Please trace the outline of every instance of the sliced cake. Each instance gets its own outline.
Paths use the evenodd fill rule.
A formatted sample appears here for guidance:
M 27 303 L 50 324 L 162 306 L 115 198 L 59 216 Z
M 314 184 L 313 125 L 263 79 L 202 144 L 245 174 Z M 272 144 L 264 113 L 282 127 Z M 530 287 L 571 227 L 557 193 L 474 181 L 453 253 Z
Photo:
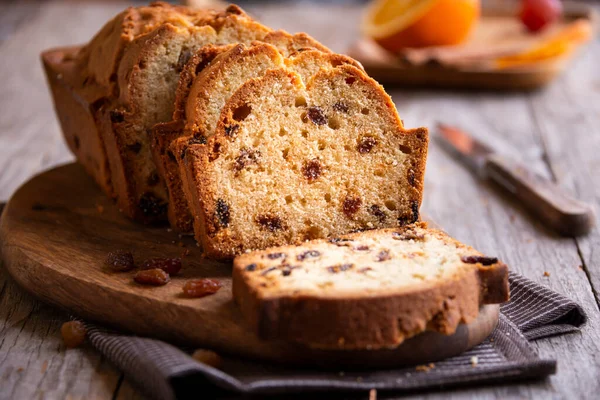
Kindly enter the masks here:
M 174 6 L 161 2 L 156 2 L 144 7 L 130 7 L 116 16 L 103 27 L 86 46 L 48 50 L 42 54 L 42 59 L 53 97 L 54 103 L 64 136 L 69 147 L 88 174 L 92 176 L 107 195 L 114 196 L 106 150 L 97 120 L 97 110 L 118 92 L 117 81 L 118 68 L 125 49 L 131 42 L 166 22 L 176 25 L 195 23 L 202 25 L 202 21 L 214 19 L 218 13 L 208 10 L 194 10 L 186 7 Z
M 241 255 L 234 260 L 233 281 L 233 296 L 247 321 L 261 338 L 291 341 L 315 348 L 334 349 L 366 349 L 393 348 L 409 338 L 427 330 L 435 331 L 448 335 L 453 334 L 459 324 L 472 322 L 477 316 L 481 305 L 506 302 L 509 296 L 507 266 L 494 258 L 484 256 L 472 248 L 451 238 L 439 230 L 429 229 L 421 223 L 398 228 L 375 230 L 304 243 L 300 246 L 285 246 Z
M 155 162 L 166 184 L 169 194 L 169 219 L 173 227 L 182 232 L 192 231 L 192 219 L 184 194 L 177 158 L 185 154 L 185 149 L 189 143 L 202 143 L 213 134 L 222 108 L 234 92 L 249 79 L 262 76 L 267 70 L 287 66 L 301 75 L 306 81 L 321 68 L 333 68 L 338 65 L 347 64 L 363 68 L 354 60 L 345 56 L 322 51 L 324 47 L 305 34 L 292 35 L 279 31 L 268 34 L 261 42 L 256 42 L 251 46 L 240 45 L 202 48 L 191 62 L 187 64 L 182 72 L 175 102 L 174 121 L 164 124 L 157 124 L 153 130 L 153 151 Z M 194 73 L 198 74 L 190 86 L 190 78 Z M 290 58 L 284 58 L 290 51 L 295 52 Z M 186 107 L 182 108 L 184 95 L 186 99 Z M 217 51 L 224 51 L 215 57 Z M 209 59 L 210 65 L 204 67 Z M 278 47 L 273 47 L 271 41 Z
M 353 231 L 410 224 L 418 220 L 429 133 L 425 128 L 405 130 L 393 103 L 381 86 L 357 68 L 349 65 L 340 65 L 331 69 L 322 69 L 305 85 L 299 75 L 287 68 L 268 71 L 264 77 L 249 80 L 228 100 L 220 115 L 215 134 L 206 139 L 206 144 L 191 144 L 187 148 L 183 163 L 186 176 L 184 184 L 194 219 L 195 235 L 209 257 L 221 259 L 230 258 L 248 249 L 260 249 L 276 245 L 300 243 L 305 240 L 349 233 Z
M 150 131 L 156 123 L 169 121 L 172 116 L 179 75 L 185 64 L 195 51 L 208 44 L 247 43 L 263 38 L 271 30 L 248 17 L 237 6 L 230 6 L 223 12 L 211 18 L 191 22 L 183 18 L 178 26 L 168 22 L 131 42 L 124 51 L 117 74 L 119 97 L 105 104 L 100 113 L 101 130 L 109 161 L 112 183 L 116 194 L 117 204 L 125 215 L 143 222 L 150 222 L 166 220 L 167 203 L 168 199 L 166 190 L 160 180 L 150 149 Z

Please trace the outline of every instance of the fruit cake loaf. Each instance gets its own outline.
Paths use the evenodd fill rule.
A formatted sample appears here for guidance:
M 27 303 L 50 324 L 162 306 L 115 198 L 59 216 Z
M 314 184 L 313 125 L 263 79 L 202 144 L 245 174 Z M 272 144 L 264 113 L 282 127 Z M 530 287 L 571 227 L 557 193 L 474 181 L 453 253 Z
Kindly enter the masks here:
M 333 349 L 367 349 L 390 348 L 400 345 L 404 340 L 428 330 L 448 335 L 453 334 L 460 323 L 469 323 L 477 317 L 480 305 L 506 302 L 509 297 L 507 266 L 495 258 L 488 257 L 434 229 L 428 229 L 422 222 L 399 228 L 374 230 L 323 240 L 310 241 L 298 246 L 285 246 L 241 255 L 234 260 L 232 289 L 234 300 L 240 307 L 245 318 L 261 338 L 291 341 L 316 348 Z
M 105 25 L 86 46 L 50 50 L 42 53 L 42 60 L 53 97 L 55 107 L 66 142 L 79 161 L 107 195 L 112 196 L 113 192 L 109 167 L 105 147 L 96 122 L 96 114 L 99 107 L 118 90 L 116 83 L 117 70 L 125 47 L 136 38 L 149 32 L 162 23 L 169 21 L 176 24 L 184 18 L 194 22 L 215 18 L 215 11 L 193 10 L 183 7 L 172 6 L 166 3 L 153 3 L 149 6 L 135 8 L 131 7 L 120 13 Z
M 344 63 L 360 67 L 360 64 L 346 56 L 314 50 L 310 46 L 320 47 L 316 41 L 307 44 L 307 36 L 303 34 L 293 36 L 286 33 L 283 40 L 280 32 L 275 36 L 267 35 L 262 44 L 258 42 L 248 48 L 242 45 L 237 45 L 215 59 L 195 80 L 189 92 L 186 110 L 183 114 L 187 117 L 185 126 L 179 121 L 156 125 L 153 131 L 153 150 L 155 161 L 165 180 L 169 194 L 169 218 L 173 227 L 180 231 L 191 231 L 191 215 L 183 192 L 181 175 L 176 161 L 178 156 L 182 155 L 189 142 L 204 142 L 214 131 L 221 109 L 233 92 L 249 79 L 261 76 L 269 69 L 280 68 L 286 64 L 306 79 L 313 75 L 321 68 L 330 68 Z M 293 43 L 301 43 L 303 51 L 287 59 L 282 58 L 290 51 L 300 48 Z M 268 44 L 275 37 L 280 50 Z M 171 143 L 176 136 L 181 138 Z M 284 44 L 285 39 L 289 41 L 288 45 Z M 180 87 L 186 83 L 180 81 Z M 186 80 L 185 74 L 181 80 Z
M 356 67 L 341 65 L 333 69 L 320 71 L 304 86 L 298 74 L 285 69 L 271 70 L 262 78 L 248 80 L 227 102 L 221 113 L 215 134 L 207 139 L 207 143 L 189 145 L 183 163 L 186 176 L 184 185 L 193 214 L 195 235 L 209 257 L 220 259 L 230 258 L 248 249 L 258 249 L 348 233 L 353 231 L 404 225 L 418 221 L 429 132 L 424 128 L 405 130 L 393 103 L 382 87 Z
M 112 182 L 116 195 L 118 205 L 125 215 L 143 222 L 165 221 L 167 208 L 167 193 L 159 178 L 150 149 L 150 130 L 157 123 L 171 120 L 179 73 L 187 60 L 198 49 L 208 44 L 247 43 L 263 38 L 271 30 L 249 18 L 238 7 L 230 7 L 202 26 L 175 26 L 167 22 L 149 33 L 134 40 L 126 49 L 121 60 L 118 73 L 119 99 L 103 107 L 100 114 L 100 124 L 106 128 L 101 130 L 109 161 Z

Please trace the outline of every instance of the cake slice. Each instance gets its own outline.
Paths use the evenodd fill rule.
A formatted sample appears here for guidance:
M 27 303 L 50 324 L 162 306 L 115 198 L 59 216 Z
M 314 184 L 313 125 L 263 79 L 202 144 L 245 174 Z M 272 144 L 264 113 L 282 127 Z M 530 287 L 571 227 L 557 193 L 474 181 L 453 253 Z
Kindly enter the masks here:
M 393 348 L 409 338 L 427 330 L 435 331 L 448 335 L 453 334 L 459 324 L 472 322 L 477 316 L 481 305 L 506 302 L 509 297 L 507 266 L 495 258 L 488 257 L 434 229 L 428 229 L 422 222 L 400 228 L 367 231 L 329 239 L 306 242 L 300 246 L 285 246 L 241 255 L 234 260 L 233 279 L 233 296 L 247 321 L 261 338 L 285 340 L 316 348 L 331 349 L 366 349 Z
M 298 74 L 287 69 L 270 70 L 264 77 L 249 80 L 230 98 L 221 112 L 215 133 L 202 144 L 191 144 L 187 148 L 183 163 L 186 176 L 184 184 L 194 219 L 194 232 L 209 258 L 229 259 L 248 249 L 260 249 L 282 244 L 296 244 L 308 239 L 323 238 L 359 230 L 405 225 L 418 221 L 429 133 L 425 128 L 405 130 L 390 98 L 378 84 L 357 68 L 349 65 L 340 65 L 328 70 L 320 70 L 305 86 Z
M 269 33 L 261 42 L 254 42 L 252 46 L 236 45 L 217 48 L 213 46 L 200 50 L 191 62 L 187 64 L 181 75 L 175 103 L 174 121 L 164 124 L 157 124 L 152 131 L 153 141 L 153 153 L 156 165 L 167 186 L 169 197 L 168 214 L 172 227 L 185 233 L 192 230 L 192 219 L 184 193 L 181 176 L 176 159 L 184 153 L 189 142 L 201 143 L 213 134 L 222 108 L 234 92 L 249 79 L 262 76 L 269 69 L 288 67 L 298 72 L 306 81 L 321 68 L 332 68 L 338 65 L 347 64 L 363 68 L 356 61 L 346 56 L 331 53 L 316 41 L 305 34 L 291 35 L 282 31 Z M 193 83 L 189 84 L 193 71 L 197 73 Z M 210 58 L 210 64 L 198 73 L 198 69 L 207 63 Z M 221 49 L 222 55 L 212 56 Z M 187 104 L 183 108 L 184 96 Z M 285 59 L 291 52 L 293 56 Z
M 194 52 L 208 44 L 247 43 L 264 38 L 271 30 L 248 17 L 242 10 L 235 6 L 231 6 L 212 18 L 201 18 L 197 21 L 190 21 L 184 18 L 177 24 L 166 22 L 150 32 L 135 39 L 125 49 L 119 65 L 117 76 L 119 97 L 104 104 L 100 111 L 99 123 L 109 162 L 112 183 L 116 194 L 117 204 L 125 215 L 146 223 L 166 220 L 167 203 L 168 199 L 166 190 L 161 181 L 152 157 L 149 132 L 156 123 L 169 121 L 173 114 L 176 89 L 182 68 Z

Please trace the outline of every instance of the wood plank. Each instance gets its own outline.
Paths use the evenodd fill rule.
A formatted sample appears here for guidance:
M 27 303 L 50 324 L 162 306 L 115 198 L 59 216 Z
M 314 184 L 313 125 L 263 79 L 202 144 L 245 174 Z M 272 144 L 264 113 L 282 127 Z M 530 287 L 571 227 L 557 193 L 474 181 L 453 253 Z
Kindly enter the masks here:
M 0 265 L 0 388 L 0 399 L 5 400 L 12 399 L 49 398 L 111 398 L 121 374 L 89 346 L 67 350 L 62 342 L 60 331 L 62 323 L 68 321 L 68 314 L 41 303 L 18 287 L 8 276 L 4 266 Z
M 582 199 L 595 205 L 597 226 L 600 222 L 600 177 L 598 173 L 600 167 L 600 75 L 598 68 L 600 61 L 600 37 L 596 39 L 590 47 L 573 66 L 572 71 L 545 92 L 532 95 L 530 99 L 530 108 L 535 119 L 548 154 L 548 158 L 553 167 L 553 174 L 559 183 Z M 600 231 L 597 227 L 588 236 L 577 238 L 576 242 L 583 260 L 582 264 L 589 275 L 596 295 L 596 300 L 600 303 L 600 252 L 596 251 L 600 245 Z

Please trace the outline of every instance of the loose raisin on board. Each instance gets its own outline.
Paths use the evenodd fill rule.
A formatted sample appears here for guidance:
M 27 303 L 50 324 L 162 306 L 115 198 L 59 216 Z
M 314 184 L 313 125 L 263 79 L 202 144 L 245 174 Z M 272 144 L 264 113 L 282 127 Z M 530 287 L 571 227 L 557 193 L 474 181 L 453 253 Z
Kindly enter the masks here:
M 218 354 L 213 351 L 204 349 L 198 349 L 192 354 L 192 358 L 199 362 L 203 363 L 210 366 L 214 368 L 218 368 L 222 363 L 222 359 Z
M 152 258 L 144 261 L 142 265 L 142 269 L 145 270 L 155 269 L 157 268 L 162 270 L 166 272 L 170 275 L 175 275 L 181 270 L 182 266 L 182 262 L 180 258 Z
M 135 282 L 145 285 L 160 286 L 167 284 L 170 280 L 170 277 L 168 273 L 159 268 L 155 268 L 153 269 L 141 270 L 136 273 L 133 278 Z
M 468 264 L 475 264 L 479 263 L 485 266 L 496 264 L 499 260 L 495 257 L 491 257 L 481 256 L 473 255 L 475 256 L 461 256 L 461 261 Z
M 61 334 L 64 342 L 67 348 L 75 348 L 80 346 L 84 342 L 86 334 L 86 330 L 84 324 L 79 321 L 72 321 L 64 323 L 61 327 Z
M 113 271 L 118 272 L 123 272 L 132 270 L 135 267 L 133 255 L 130 251 L 121 250 L 117 250 L 112 252 L 109 252 L 104 264 Z
M 215 293 L 221 289 L 223 285 L 220 281 L 215 280 L 211 279 L 194 279 L 186 282 L 183 287 L 183 292 L 187 297 L 191 297 L 196 298 L 207 296 Z

